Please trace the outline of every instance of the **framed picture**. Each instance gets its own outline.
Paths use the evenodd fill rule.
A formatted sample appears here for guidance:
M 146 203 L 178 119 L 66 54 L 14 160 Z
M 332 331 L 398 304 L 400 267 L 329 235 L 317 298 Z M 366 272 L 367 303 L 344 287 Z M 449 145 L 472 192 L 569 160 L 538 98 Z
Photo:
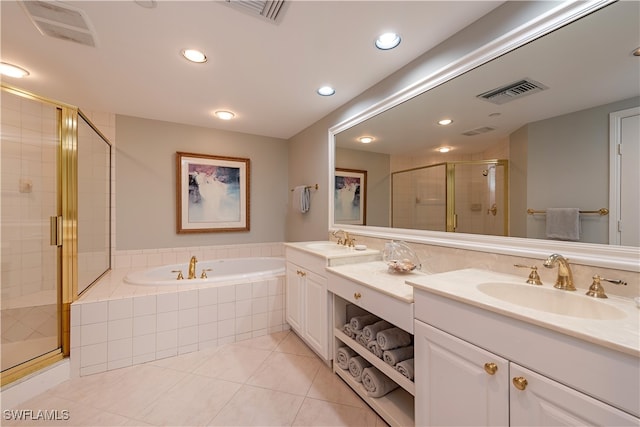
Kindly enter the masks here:
M 176 152 L 177 189 L 176 194 L 177 216 L 177 233 L 184 233 L 243 231 L 249 231 L 250 227 L 249 215 L 250 159 L 217 156 L 191 153 Z
M 366 184 L 367 170 L 344 169 L 336 168 L 335 174 L 334 195 L 334 222 L 343 224 L 366 225 Z

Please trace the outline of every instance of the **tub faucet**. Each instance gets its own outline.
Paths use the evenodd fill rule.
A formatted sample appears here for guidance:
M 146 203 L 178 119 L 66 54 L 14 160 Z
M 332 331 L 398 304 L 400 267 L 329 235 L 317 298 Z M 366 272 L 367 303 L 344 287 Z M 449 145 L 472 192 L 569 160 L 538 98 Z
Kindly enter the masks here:
M 576 291 L 573 280 L 572 272 L 567 259 L 562 256 L 562 255 L 554 253 L 549 256 L 544 262 L 543 265 L 548 268 L 552 268 L 558 265 L 558 275 L 554 287 L 559 289 L 571 291 Z
M 196 266 L 198 259 L 194 256 L 192 256 L 189 263 L 188 274 L 188 279 L 192 279 L 196 278 Z

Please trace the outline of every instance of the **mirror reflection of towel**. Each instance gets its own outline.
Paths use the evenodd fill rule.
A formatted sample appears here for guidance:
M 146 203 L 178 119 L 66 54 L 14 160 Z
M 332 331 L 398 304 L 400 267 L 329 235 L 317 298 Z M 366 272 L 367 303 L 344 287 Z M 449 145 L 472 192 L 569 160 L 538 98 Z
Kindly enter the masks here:
M 551 239 L 569 241 L 580 241 L 580 214 L 578 208 L 546 208 L 546 238 Z

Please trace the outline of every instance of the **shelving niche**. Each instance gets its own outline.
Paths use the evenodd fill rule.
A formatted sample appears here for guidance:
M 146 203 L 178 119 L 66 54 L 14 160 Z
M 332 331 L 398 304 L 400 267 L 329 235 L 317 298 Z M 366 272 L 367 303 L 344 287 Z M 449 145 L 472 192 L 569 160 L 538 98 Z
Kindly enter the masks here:
M 378 369 L 384 374 L 399 385 L 397 389 L 379 398 L 375 398 L 368 396 L 364 386 L 355 380 L 348 371 L 339 367 L 334 356 L 333 370 L 341 378 L 370 406 L 388 423 L 393 426 L 401 426 L 414 425 L 414 406 L 415 384 L 410 380 L 367 349 L 361 344 L 344 333 L 341 328 L 354 316 L 366 314 L 370 312 L 349 302 L 334 294 L 334 347 L 335 351 L 344 345 L 349 347 Z M 391 323 L 393 323 L 390 319 L 384 319 Z

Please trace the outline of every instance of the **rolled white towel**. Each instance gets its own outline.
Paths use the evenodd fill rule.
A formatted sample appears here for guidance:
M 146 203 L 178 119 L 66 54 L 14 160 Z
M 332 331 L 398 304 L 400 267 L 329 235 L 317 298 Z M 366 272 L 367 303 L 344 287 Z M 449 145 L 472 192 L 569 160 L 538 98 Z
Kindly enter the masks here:
M 385 362 L 391 366 L 394 366 L 400 362 L 414 357 L 414 346 L 407 346 L 405 347 L 400 347 L 395 349 L 383 351 L 383 357 L 382 357 Z
M 407 332 L 399 328 L 395 327 L 378 332 L 376 339 L 382 350 L 389 350 L 410 345 L 411 343 L 411 335 Z
M 394 326 L 385 320 L 381 320 L 373 324 L 368 325 L 363 328 L 363 334 L 368 341 L 376 339 L 377 333 L 380 331 L 393 327 Z
M 350 321 L 351 328 L 355 331 L 361 331 L 365 326 L 373 324 L 381 320 L 376 316 L 372 314 L 366 314 L 359 316 L 354 316 Z
M 366 347 L 369 341 L 370 340 L 367 340 L 363 332 L 359 331 L 361 332 L 356 333 L 356 341 L 362 345 Z
M 338 366 L 344 370 L 349 370 L 349 359 L 357 354 L 355 351 L 348 347 L 344 346 L 339 348 L 338 348 L 336 357 Z
M 380 347 L 376 340 L 373 340 L 368 342 L 367 347 L 369 351 L 376 355 L 379 359 L 383 357 L 383 351 Z
M 372 366 L 369 362 L 361 356 L 357 356 L 349 358 L 349 371 L 353 378 L 358 382 L 362 382 L 362 375 L 365 368 Z
M 352 328 L 351 327 L 350 323 L 346 323 L 343 328 L 343 332 L 348 336 L 355 339 L 355 334 Z
M 403 375 L 409 379 L 413 381 L 414 377 L 414 359 L 412 358 L 399 362 L 395 367 L 395 369 Z
M 362 383 L 366 391 L 368 396 L 375 397 L 381 397 L 398 388 L 398 384 L 390 379 L 375 367 L 366 367 L 362 375 Z

